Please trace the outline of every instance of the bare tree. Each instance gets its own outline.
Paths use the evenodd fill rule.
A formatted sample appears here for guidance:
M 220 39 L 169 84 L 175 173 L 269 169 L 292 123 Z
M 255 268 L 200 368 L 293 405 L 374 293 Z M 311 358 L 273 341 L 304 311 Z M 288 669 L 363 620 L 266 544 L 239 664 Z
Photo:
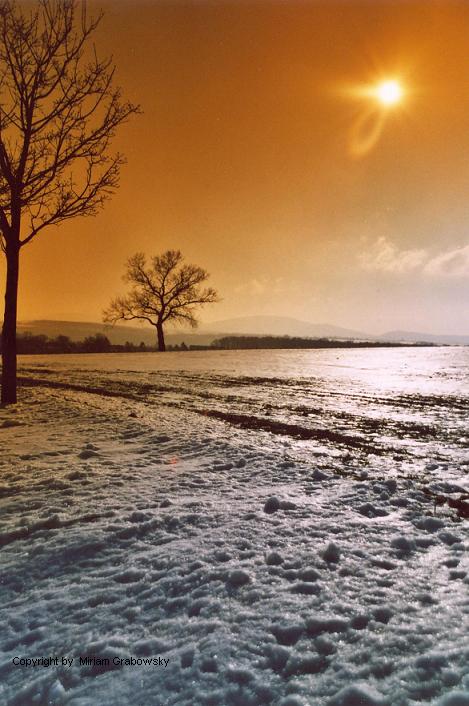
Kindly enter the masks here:
M 95 215 L 118 185 L 120 168 L 124 161 L 122 154 L 109 155 L 108 149 L 117 127 L 140 109 L 121 98 L 120 89 L 113 87 L 114 66 L 111 59 L 100 60 L 89 40 L 102 19 L 102 14 L 93 19 L 87 17 L 84 2 L 79 12 L 76 0 L 39 0 L 35 10 L 17 7 L 13 0 L 0 0 L 0 245 L 5 255 L 7 268 L 2 343 L 2 404 L 16 403 L 16 338 L 17 302 L 20 250 L 44 229 L 75 217 Z
M 194 329 L 198 324 L 195 314 L 196 309 L 202 305 L 219 301 L 218 294 L 215 289 L 201 287 L 209 275 L 205 270 L 197 266 L 183 263 L 183 256 L 179 250 L 169 250 L 160 255 L 152 258 L 150 267 L 146 267 L 146 256 L 139 252 L 128 260 L 126 273 L 122 279 L 133 286 L 128 296 L 115 298 L 103 315 L 104 321 L 113 324 L 120 320 L 128 321 L 135 320 L 146 321 L 157 328 L 158 351 L 165 351 L 164 325 L 169 321 L 189 324 Z

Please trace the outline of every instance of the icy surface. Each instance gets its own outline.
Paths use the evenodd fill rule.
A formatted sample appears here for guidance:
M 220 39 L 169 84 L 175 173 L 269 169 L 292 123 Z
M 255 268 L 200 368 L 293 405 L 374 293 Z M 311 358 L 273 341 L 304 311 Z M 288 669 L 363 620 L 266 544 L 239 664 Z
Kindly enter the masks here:
M 1 603 L 0 703 L 10 706 L 230 705 L 329 706 L 455 706 L 469 704 L 469 623 L 467 526 L 447 505 L 435 506 L 429 493 L 458 494 L 468 490 L 468 349 L 422 349 L 405 358 L 405 351 L 321 352 L 275 353 L 270 375 L 263 350 L 254 366 L 252 353 L 213 356 L 180 355 L 31 357 L 22 361 L 21 401 L 17 408 L 0 409 Z M 56 657 L 74 658 L 72 666 L 13 666 L 12 658 Z M 160 665 L 126 665 L 125 660 L 161 658 Z M 79 666 L 78 656 L 95 656 L 95 664 Z M 112 669 L 99 665 L 99 659 L 109 659 Z

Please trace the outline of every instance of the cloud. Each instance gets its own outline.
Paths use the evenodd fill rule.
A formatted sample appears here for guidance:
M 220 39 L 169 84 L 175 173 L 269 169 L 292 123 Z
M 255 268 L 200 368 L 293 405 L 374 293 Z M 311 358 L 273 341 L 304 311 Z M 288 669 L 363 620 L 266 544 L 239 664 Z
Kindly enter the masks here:
M 447 251 L 435 256 L 426 263 L 424 269 L 424 273 L 430 275 L 444 277 L 462 277 L 469 276 L 469 244 L 458 248 L 451 251 Z
M 235 287 L 235 292 L 239 294 L 247 294 L 251 296 L 256 296 L 291 293 L 291 292 L 298 291 L 298 285 L 296 282 L 288 280 L 282 277 L 271 278 L 265 277 L 254 278 L 242 283 Z
M 454 278 L 469 276 L 469 244 L 450 250 L 443 251 L 431 256 L 426 249 L 402 249 L 382 235 L 365 251 L 358 255 L 358 261 L 364 270 L 395 274 L 418 273 L 431 277 Z
M 257 278 L 253 278 L 235 287 L 235 293 L 246 293 L 253 296 L 263 295 L 267 290 L 267 283 L 265 279 L 263 280 Z
M 426 251 L 422 249 L 399 250 L 396 245 L 382 235 L 366 252 L 359 254 L 358 259 L 363 269 L 370 271 L 379 271 L 400 274 L 410 272 L 416 270 L 424 263 L 428 256 Z

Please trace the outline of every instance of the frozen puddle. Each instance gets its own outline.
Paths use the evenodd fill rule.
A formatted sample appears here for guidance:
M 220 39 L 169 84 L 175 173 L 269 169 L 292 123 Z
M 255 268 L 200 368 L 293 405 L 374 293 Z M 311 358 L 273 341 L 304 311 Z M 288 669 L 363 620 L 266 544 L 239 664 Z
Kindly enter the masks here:
M 469 615 L 467 545 L 467 524 L 445 507 L 436 508 L 414 478 L 377 476 L 356 465 L 353 473 L 341 473 L 337 457 L 297 453 L 286 438 L 263 429 L 245 429 L 185 409 L 79 391 L 36 387 L 24 389 L 18 409 L 0 409 L 1 609 L 0 701 L 7 706 L 109 706 L 144 705 L 412 706 L 416 704 L 469 705 Z M 435 492 L 462 491 L 466 477 L 461 468 L 460 476 L 435 486 Z

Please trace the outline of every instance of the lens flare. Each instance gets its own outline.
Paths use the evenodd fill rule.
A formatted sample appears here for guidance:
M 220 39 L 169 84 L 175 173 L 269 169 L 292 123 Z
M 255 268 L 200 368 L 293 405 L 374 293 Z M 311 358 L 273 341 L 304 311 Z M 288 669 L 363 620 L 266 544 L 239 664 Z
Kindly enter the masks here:
M 380 139 L 390 114 L 405 98 L 405 91 L 402 84 L 399 80 L 392 78 L 363 84 L 350 89 L 348 94 L 362 102 L 362 108 L 351 127 L 349 139 L 349 146 L 350 154 L 355 157 L 361 157 L 369 153 L 376 145 Z
M 353 125 L 350 133 L 349 144 L 349 150 L 352 157 L 362 157 L 369 153 L 378 142 L 382 134 L 385 122 L 385 117 L 384 112 L 375 108 L 362 113 L 357 119 Z

